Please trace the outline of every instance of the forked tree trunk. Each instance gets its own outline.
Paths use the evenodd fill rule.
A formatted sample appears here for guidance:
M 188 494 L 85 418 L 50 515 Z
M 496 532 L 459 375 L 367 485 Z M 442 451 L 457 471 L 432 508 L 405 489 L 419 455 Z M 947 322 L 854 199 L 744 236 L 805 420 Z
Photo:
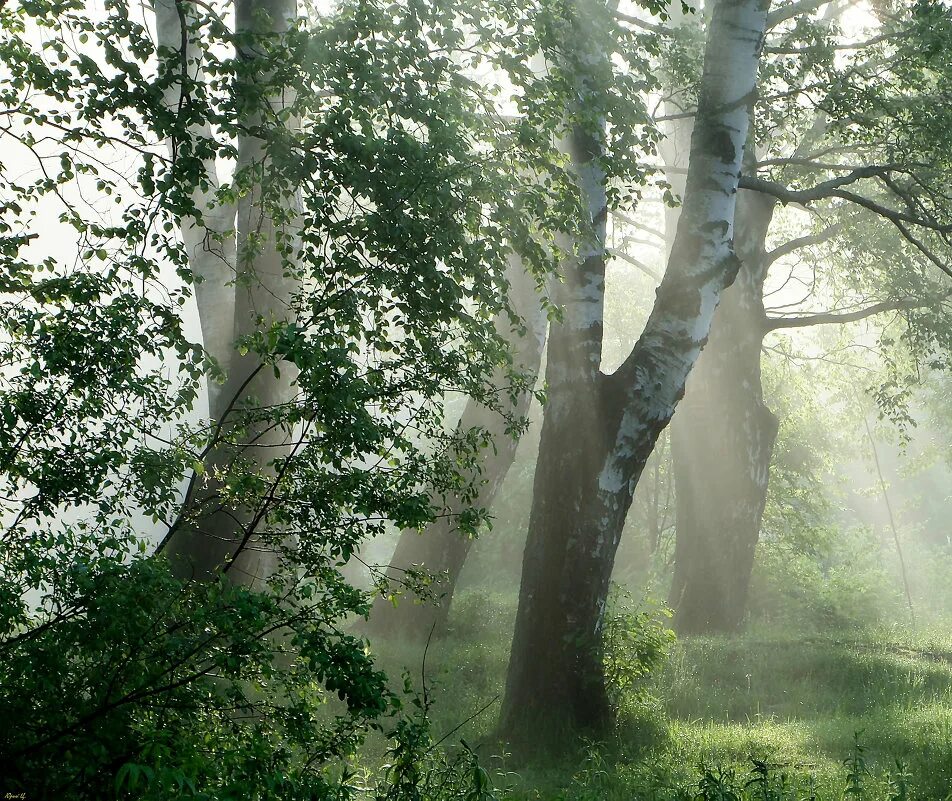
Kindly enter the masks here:
M 725 292 L 713 322 L 710 339 L 688 381 L 686 395 L 672 421 L 672 450 L 676 496 L 675 565 L 669 604 L 675 611 L 675 627 L 681 635 L 735 631 L 743 620 L 754 557 L 767 496 L 769 470 L 779 421 L 764 403 L 761 376 L 761 351 L 766 319 L 763 303 L 763 287 L 767 266 L 765 239 L 775 203 L 765 196 L 743 191 L 738 201 L 735 246 L 742 263 L 736 282 Z
M 412 567 L 423 568 L 436 578 L 430 589 L 434 597 L 418 603 L 409 597 L 402 597 L 395 606 L 385 596 L 378 596 L 374 603 L 368 629 L 373 633 L 404 638 L 417 643 L 424 642 L 432 633 L 437 636 L 444 632 L 457 582 L 474 540 L 458 531 L 457 518 L 468 507 L 489 509 L 514 460 L 519 440 L 506 429 L 506 417 L 470 398 L 458 425 L 458 431 L 465 432 L 477 428 L 487 433 L 493 442 L 480 461 L 480 475 L 471 477 L 478 485 L 476 499 L 451 499 L 442 516 L 421 532 L 407 530 L 402 532 L 387 571 L 387 579 L 398 586 L 406 570 Z M 511 308 L 522 320 L 526 329 L 523 335 L 513 330 L 507 313 L 501 314 L 497 321 L 497 331 L 510 342 L 514 368 L 531 376 L 538 373 L 548 325 L 534 277 L 527 273 L 520 259 L 513 255 L 508 266 L 509 298 Z M 527 418 L 532 392 L 522 392 L 510 412 L 515 419 Z M 491 381 L 502 391 L 504 376 L 500 369 Z
M 502 734 L 515 744 L 537 742 L 543 734 L 556 737 L 562 723 L 566 731 L 603 730 L 613 719 L 602 668 L 601 631 L 615 553 L 635 487 L 662 429 L 667 425 L 684 390 L 685 381 L 704 344 L 722 290 L 734 280 L 738 266 L 731 239 L 735 203 L 766 18 L 767 0 L 718 0 L 710 26 L 682 214 L 665 277 L 643 333 L 622 366 L 611 376 L 600 372 L 604 278 L 604 252 L 579 260 L 578 269 L 566 275 L 562 290 L 563 324 L 551 331 L 548 362 L 549 400 L 545 410 L 514 637 L 502 717 Z M 591 169 L 584 156 L 592 150 L 579 141 L 573 155 L 577 170 Z M 604 203 L 592 223 L 604 219 Z

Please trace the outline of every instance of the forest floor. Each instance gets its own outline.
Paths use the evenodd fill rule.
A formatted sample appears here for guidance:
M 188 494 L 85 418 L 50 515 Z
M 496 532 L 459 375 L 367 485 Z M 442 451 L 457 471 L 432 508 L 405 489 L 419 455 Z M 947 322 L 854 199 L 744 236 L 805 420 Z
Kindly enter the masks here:
M 649 682 L 647 700 L 635 702 L 608 743 L 583 746 L 572 756 L 519 764 L 489 746 L 480 750 L 504 798 L 545 800 L 684 799 L 731 801 L 750 799 L 918 799 L 942 801 L 952 798 L 952 630 L 952 626 L 915 632 L 901 629 L 816 635 L 755 631 L 732 637 L 690 638 L 677 641 L 663 670 Z M 445 741 L 489 742 L 505 677 L 507 645 L 501 636 L 509 612 L 503 608 L 468 609 L 448 638 L 431 644 L 427 654 L 426 681 L 434 734 L 438 739 L 483 709 Z M 419 658 L 409 674 L 420 686 Z M 461 603 L 460 607 L 486 603 L 484 596 Z

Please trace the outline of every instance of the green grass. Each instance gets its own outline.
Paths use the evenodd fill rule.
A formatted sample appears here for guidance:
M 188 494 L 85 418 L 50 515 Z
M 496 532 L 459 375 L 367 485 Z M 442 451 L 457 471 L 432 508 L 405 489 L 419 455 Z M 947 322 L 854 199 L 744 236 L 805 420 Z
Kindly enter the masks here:
M 610 741 L 582 748 L 571 757 L 523 766 L 485 752 L 499 783 L 510 788 L 503 796 L 514 799 L 660 799 L 715 798 L 698 794 L 704 767 L 733 776 L 739 799 L 765 798 L 762 787 L 743 789 L 752 768 L 751 757 L 768 761 L 779 788 L 781 772 L 790 791 L 766 799 L 885 799 L 902 797 L 895 778 L 898 758 L 911 774 L 907 798 L 940 801 L 952 797 L 952 625 L 916 635 L 900 630 L 803 637 L 783 632 L 752 632 L 738 637 L 694 638 L 677 642 L 663 671 L 652 680 L 650 690 L 656 701 L 622 722 Z M 503 692 L 508 646 L 513 600 L 476 594 L 461 599 L 455 611 L 456 628 L 449 638 L 432 643 L 427 654 L 427 692 L 433 703 L 431 719 L 437 737 L 468 720 L 448 742 L 461 736 L 471 743 L 487 740 L 495 723 L 498 701 L 472 720 L 468 718 Z M 863 795 L 845 795 L 848 759 L 858 731 L 866 768 Z M 420 653 L 381 643 L 386 668 L 409 665 L 419 688 Z
M 866 750 L 866 759 L 875 773 L 894 768 L 896 759 L 906 761 L 923 798 L 945 799 L 952 788 L 952 654 L 934 637 L 878 633 L 861 636 L 800 639 L 794 637 L 749 635 L 736 638 L 695 639 L 679 643 L 663 674 L 656 680 L 656 692 L 663 694 L 671 738 L 681 756 L 698 755 L 709 760 L 736 763 L 753 754 L 826 777 L 836 775 L 857 731 Z

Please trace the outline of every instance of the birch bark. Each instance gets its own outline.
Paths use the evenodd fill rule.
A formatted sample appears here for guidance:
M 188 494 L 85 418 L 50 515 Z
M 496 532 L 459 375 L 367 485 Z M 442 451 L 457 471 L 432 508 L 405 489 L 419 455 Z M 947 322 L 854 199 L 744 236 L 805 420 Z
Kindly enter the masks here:
M 543 426 L 513 644 L 502 717 L 502 733 L 514 743 L 537 740 L 540 723 L 561 719 L 570 731 L 604 728 L 612 718 L 601 665 L 600 635 L 616 548 L 634 490 L 655 443 L 684 392 L 685 381 L 706 340 L 721 292 L 735 279 L 739 263 L 733 249 L 732 237 L 737 188 L 748 131 L 767 12 L 766 0 L 720 0 L 715 5 L 705 51 L 705 61 L 682 212 L 667 269 L 643 333 L 622 366 L 610 376 L 599 371 L 604 258 L 587 259 L 565 283 L 566 326 L 559 327 L 564 344 L 551 332 L 547 372 L 550 388 Z M 559 390 L 573 383 L 572 392 Z
M 739 195 L 736 223 L 736 250 L 742 263 L 735 283 L 726 292 L 713 322 L 710 340 L 688 381 L 686 395 L 672 422 L 672 454 L 676 492 L 675 566 L 668 603 L 675 611 L 674 626 L 680 634 L 696 634 L 736 631 L 745 617 L 754 557 L 766 504 L 771 462 L 780 422 L 764 402 L 761 372 L 762 342 L 768 330 L 763 298 L 764 284 L 771 261 L 765 243 L 777 202 L 768 196 L 744 190 Z M 804 135 L 796 153 L 808 153 L 827 127 L 826 115 L 820 111 Z M 831 3 L 822 18 L 823 24 L 831 24 L 839 10 Z M 748 173 L 753 173 L 757 156 L 750 152 Z

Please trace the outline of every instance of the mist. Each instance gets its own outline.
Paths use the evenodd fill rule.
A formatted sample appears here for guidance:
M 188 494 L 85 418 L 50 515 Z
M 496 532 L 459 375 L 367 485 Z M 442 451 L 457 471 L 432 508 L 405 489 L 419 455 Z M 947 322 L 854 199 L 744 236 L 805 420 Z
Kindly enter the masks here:
M 0 2 L 0 719 L 0 790 L 7 798 L 400 801 L 803 801 L 948 801 L 952 791 L 952 175 L 952 13 L 944 2 L 790 0 L 442 2 L 222 0 Z

